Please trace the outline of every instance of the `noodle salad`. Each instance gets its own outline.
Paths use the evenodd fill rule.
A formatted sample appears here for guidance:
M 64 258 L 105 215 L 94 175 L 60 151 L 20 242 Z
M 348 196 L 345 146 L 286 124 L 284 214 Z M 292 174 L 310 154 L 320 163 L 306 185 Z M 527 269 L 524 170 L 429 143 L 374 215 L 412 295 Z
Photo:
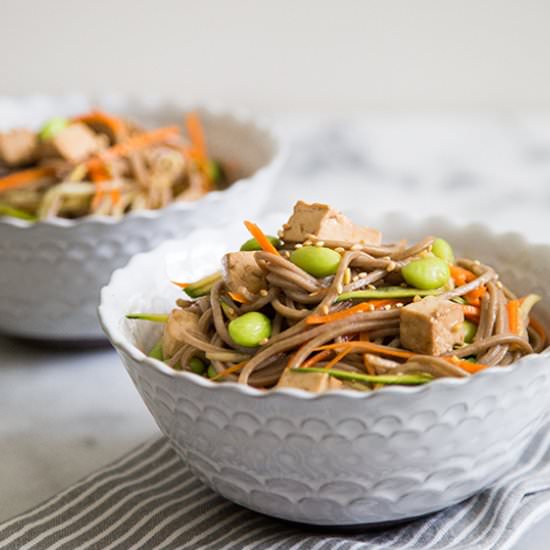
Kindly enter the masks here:
M 299 202 L 277 237 L 265 235 L 254 223 L 244 222 L 252 237 L 236 251 L 225 254 L 220 271 L 193 283 L 178 282 L 188 297 L 177 300 L 177 307 L 170 313 L 132 313 L 127 318 L 164 324 L 162 337 L 148 353 L 177 370 L 189 371 L 216 381 L 236 381 L 259 388 L 290 387 L 316 392 L 339 388 L 372 391 L 388 385 L 419 385 L 441 377 L 467 377 L 489 367 L 509 365 L 524 355 L 541 352 L 547 345 L 547 333 L 530 311 L 541 298 L 535 294 L 518 297 L 503 284 L 493 268 L 475 259 L 456 258 L 449 242 L 430 236 L 412 245 L 404 241 L 382 245 L 382 234 L 375 229 L 359 226 L 328 205 Z
M 21 128 L 0 134 L 0 216 L 8 216 L 33 221 L 55 217 L 76 218 L 94 214 L 117 217 L 132 211 L 163 208 L 174 202 L 196 200 L 212 190 L 225 188 L 230 182 L 227 176 L 227 168 L 209 157 L 204 132 L 198 116 L 191 112 L 185 119 L 187 137 L 182 135 L 179 127 L 174 126 L 145 130 L 133 122 L 105 112 L 95 110 L 72 118 L 55 117 L 45 123 L 38 132 Z

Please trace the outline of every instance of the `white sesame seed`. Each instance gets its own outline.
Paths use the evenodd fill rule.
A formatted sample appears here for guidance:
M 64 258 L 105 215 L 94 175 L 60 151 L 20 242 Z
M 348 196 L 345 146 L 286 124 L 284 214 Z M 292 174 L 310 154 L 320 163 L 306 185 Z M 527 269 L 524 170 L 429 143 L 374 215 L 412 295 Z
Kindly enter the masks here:
M 401 308 L 405 305 L 403 303 L 399 302 L 397 303 L 396 304 L 396 308 Z
M 319 247 L 323 247 L 325 244 L 325 242 L 320 240 L 315 243 L 315 246 Z
M 394 261 L 390 261 L 386 267 L 386 271 L 390 272 L 395 270 L 397 266 L 397 265 Z
M 384 310 L 389 311 L 391 309 L 391 305 L 389 304 L 387 304 L 383 306 L 383 308 Z
M 503 287 L 503 285 L 501 281 L 497 281 L 496 284 L 496 286 L 500 289 L 504 288 Z
M 363 278 L 367 277 L 367 273 L 365 272 L 360 272 L 358 275 L 359 278 Z
M 372 290 L 376 290 L 376 286 L 372 284 L 368 284 L 367 287 L 368 289 Z
M 416 295 L 415 297 L 414 295 L 413 302 L 417 302 L 421 301 L 421 297 L 418 295 Z
M 294 246 L 295 249 L 298 249 L 303 247 L 304 246 L 300 243 L 296 243 Z
M 338 294 L 341 294 L 343 292 L 343 288 L 342 284 L 338 284 L 336 289 Z
M 268 343 L 269 339 L 267 338 L 265 338 L 260 341 L 260 345 L 264 345 Z
M 351 250 L 358 251 L 356 250 L 360 250 L 362 249 L 362 245 L 358 244 L 358 243 L 351 245 Z
M 480 265 L 481 263 L 480 261 L 476 259 L 473 263 L 476 265 Z
M 355 282 L 359 280 L 359 278 L 357 275 L 352 278 L 352 282 Z
M 309 240 L 304 241 L 304 243 L 303 244 L 307 246 L 309 246 L 313 244 L 311 240 L 307 239 Z
M 345 250 L 343 247 L 337 247 L 334 249 L 337 253 L 342 254 L 346 251 Z
M 329 306 L 327 305 L 323 305 L 321 309 L 322 309 L 322 313 L 325 315 L 328 315 L 329 311 Z
M 268 295 L 268 291 L 265 289 L 261 289 L 260 291 L 260 295 L 264 297 Z

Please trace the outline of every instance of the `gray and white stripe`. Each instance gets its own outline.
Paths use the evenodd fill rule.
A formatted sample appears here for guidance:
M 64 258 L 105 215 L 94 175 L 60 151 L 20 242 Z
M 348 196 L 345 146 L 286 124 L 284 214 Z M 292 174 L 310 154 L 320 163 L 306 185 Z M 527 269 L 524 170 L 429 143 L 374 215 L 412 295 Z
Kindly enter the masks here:
M 524 454 L 519 465 L 494 487 L 464 502 L 432 516 L 399 526 L 355 535 L 321 532 L 313 528 L 303 531 L 290 524 L 253 513 L 222 498 L 203 485 L 178 458 L 165 439 L 148 443 L 30 511 L 0 525 L 0 549 L 43 549 L 68 550 L 72 549 L 185 548 L 245 549 L 252 550 L 270 549 L 353 550 L 401 550 L 419 548 L 434 550 L 496 549 L 503 550 L 510 547 L 532 523 L 550 512 L 550 430 L 548 425 L 542 429 Z

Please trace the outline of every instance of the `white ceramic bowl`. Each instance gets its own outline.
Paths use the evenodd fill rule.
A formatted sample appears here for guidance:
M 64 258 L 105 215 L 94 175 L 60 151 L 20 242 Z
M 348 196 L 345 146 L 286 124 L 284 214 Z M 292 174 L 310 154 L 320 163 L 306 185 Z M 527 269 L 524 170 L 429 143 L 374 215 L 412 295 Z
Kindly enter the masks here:
M 204 125 L 211 153 L 216 158 L 236 163 L 246 176 L 224 191 L 210 193 L 196 202 L 176 203 L 162 210 L 133 213 L 119 220 L 106 217 L 92 216 L 74 220 L 54 219 L 50 221 L 31 223 L 7 217 L 0 218 L 0 332 L 33 339 L 67 341 L 95 340 L 105 338 L 98 324 L 96 310 L 100 288 L 107 282 L 113 270 L 124 265 L 136 253 L 148 250 L 165 240 L 185 236 L 193 227 L 222 225 L 231 219 L 254 216 L 265 204 L 284 157 L 283 149 L 271 131 L 245 114 L 228 112 L 217 108 L 196 108 Z M 114 109 L 148 125 L 177 123 L 190 108 L 172 103 L 103 98 L 94 101 L 78 96 L 62 98 L 31 97 L 26 99 L 0 98 L 0 119 L 3 129 L 20 125 L 35 126 L 55 114 L 75 114 L 94 106 Z
M 116 271 L 101 296 L 100 321 L 146 404 L 174 448 L 205 483 L 224 496 L 244 506 L 266 514 L 298 522 L 341 526 L 398 521 L 443 509 L 490 485 L 513 466 L 550 409 L 550 353 L 527 356 L 511 367 L 489 369 L 467 379 L 442 379 L 414 388 L 390 387 L 369 394 L 346 390 L 317 395 L 292 389 L 264 392 L 234 383 L 217 384 L 191 373 L 175 372 L 158 360 L 147 358 L 141 350 L 150 348 L 159 336 L 160 326 L 123 319 L 131 311 L 169 311 L 179 293 L 166 279 L 166 264 L 186 269 L 189 281 L 212 270 L 224 251 L 233 249 L 247 237 L 239 225 L 221 231 L 200 230 L 181 241 L 166 243 L 152 252 L 135 256 L 125 268 Z M 459 252 L 494 265 L 507 283 L 519 292 L 535 291 L 543 295 L 546 307 L 537 310 L 543 322 L 550 326 L 550 247 L 529 245 L 516 234 L 495 235 L 483 226 L 456 227 L 436 218 L 418 225 L 401 215 L 391 215 L 378 222 L 389 240 L 406 236 L 412 240 L 432 233 L 448 238 Z

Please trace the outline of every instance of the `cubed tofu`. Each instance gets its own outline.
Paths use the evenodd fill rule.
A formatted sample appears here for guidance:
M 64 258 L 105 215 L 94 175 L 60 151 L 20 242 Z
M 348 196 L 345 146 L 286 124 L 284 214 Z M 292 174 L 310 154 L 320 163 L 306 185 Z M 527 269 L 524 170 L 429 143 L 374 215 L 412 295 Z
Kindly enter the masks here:
M 63 129 L 55 135 L 51 142 L 52 147 L 56 154 L 69 161 L 76 162 L 84 159 L 99 150 L 99 141 L 93 131 L 87 126 L 81 123 L 73 123 Z
M 355 224 L 347 217 L 327 205 L 316 203 L 310 204 L 300 201 L 295 204 L 293 214 L 283 228 L 283 241 L 300 242 L 307 240 L 311 234 L 319 240 L 338 241 L 376 245 L 381 243 L 382 236 L 381 232 L 375 229 L 359 226 Z
M 452 351 L 453 347 L 464 342 L 464 331 L 463 327 L 464 317 L 463 310 L 460 305 L 450 301 L 431 296 L 403 307 L 400 311 L 400 340 L 403 347 L 416 353 L 438 356 Z
M 37 152 L 37 146 L 38 142 L 36 134 L 30 130 L 22 129 L 15 129 L 5 133 L 0 133 L 0 160 L 9 167 L 14 167 L 28 164 L 34 160 Z
M 313 392 L 322 392 L 333 389 L 338 389 L 343 386 L 342 382 L 326 373 L 319 373 L 313 372 L 311 373 L 297 372 L 290 369 L 286 369 L 281 376 L 276 386 L 277 388 L 290 387 Z
M 230 291 L 246 295 L 249 293 L 253 295 L 258 294 L 261 289 L 265 289 L 267 285 L 264 273 L 255 260 L 255 252 L 251 251 L 242 251 L 238 252 L 232 252 L 225 255 L 222 260 L 224 279 L 226 285 Z
M 189 332 L 195 334 L 200 334 L 199 325 L 199 318 L 197 314 L 188 310 L 178 309 L 174 309 L 170 314 L 164 328 L 162 339 L 162 348 L 164 357 L 169 358 L 181 347 L 185 340 L 185 332 Z

